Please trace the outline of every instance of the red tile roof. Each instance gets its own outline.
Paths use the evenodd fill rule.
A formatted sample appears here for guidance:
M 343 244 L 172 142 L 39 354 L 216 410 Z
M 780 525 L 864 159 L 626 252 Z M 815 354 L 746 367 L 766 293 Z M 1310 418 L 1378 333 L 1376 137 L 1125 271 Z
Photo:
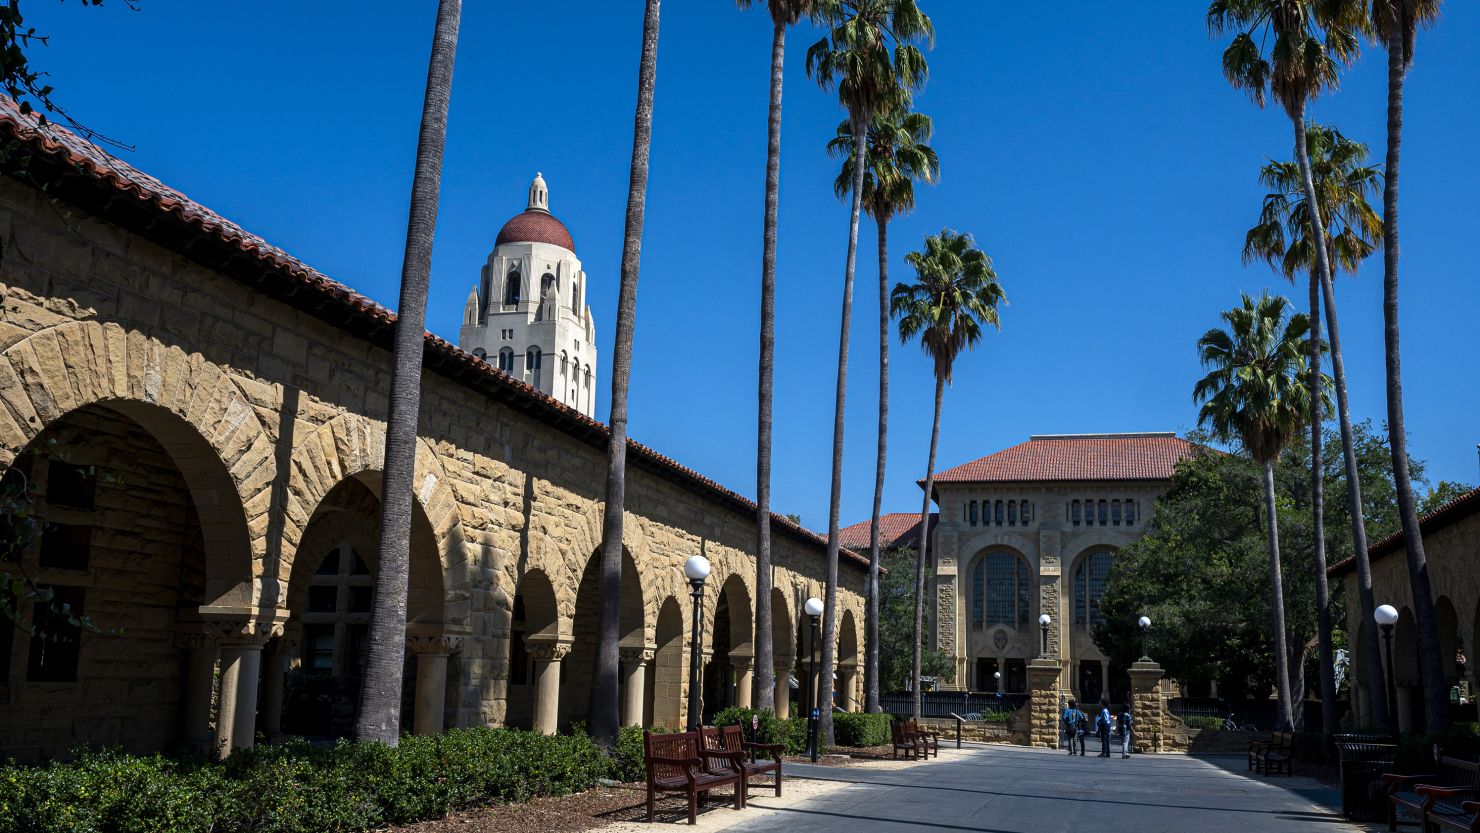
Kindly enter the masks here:
M 934 479 L 939 483 L 983 483 L 1072 481 L 1169 480 L 1178 462 L 1192 454 L 1197 447 L 1169 432 L 1159 433 L 1033 436 L 1028 441 L 968 463 L 938 472 Z
M 917 546 L 919 536 L 920 512 L 909 513 L 888 513 L 880 516 L 880 548 L 887 549 L 908 546 Z M 871 546 L 871 536 L 872 522 L 868 520 L 842 529 L 839 534 L 840 546 L 862 553 L 867 552 Z M 938 523 L 938 512 L 930 515 L 932 530 Z
M 558 246 L 574 252 L 575 246 L 571 234 L 562 222 L 546 211 L 531 208 L 511 218 L 501 229 L 496 238 L 495 244 L 537 242 Z
M 1480 489 L 1475 489 L 1420 517 L 1419 522 L 1420 536 L 1428 536 L 1463 519 L 1480 513 Z M 1368 547 L 1369 561 L 1375 561 L 1386 556 L 1404 551 L 1404 537 L 1401 531 L 1386 537 Z M 1356 562 L 1353 556 L 1328 567 L 1329 576 L 1341 576 L 1355 571 Z
M 395 313 L 327 277 L 258 236 L 55 124 L 39 127 L 34 116 L 22 115 L 14 101 L 0 94 L 0 140 L 15 140 L 31 159 L 15 178 L 133 233 L 385 349 L 390 349 Z M 425 339 L 424 367 L 514 408 L 593 447 L 606 450 L 609 428 L 427 331 Z M 755 515 L 754 502 L 644 445 L 628 439 L 630 464 L 705 495 L 741 514 Z M 827 547 L 827 539 L 778 514 L 771 515 L 776 532 L 815 547 Z M 867 558 L 844 549 L 841 559 L 866 570 Z

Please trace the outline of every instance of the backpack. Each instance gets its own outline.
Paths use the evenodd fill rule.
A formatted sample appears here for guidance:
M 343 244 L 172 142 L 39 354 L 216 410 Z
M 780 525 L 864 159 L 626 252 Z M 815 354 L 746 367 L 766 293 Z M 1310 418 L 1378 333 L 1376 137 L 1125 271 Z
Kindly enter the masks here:
M 1080 725 L 1081 713 L 1077 709 L 1069 708 L 1065 710 L 1061 719 L 1068 733 L 1073 735 Z

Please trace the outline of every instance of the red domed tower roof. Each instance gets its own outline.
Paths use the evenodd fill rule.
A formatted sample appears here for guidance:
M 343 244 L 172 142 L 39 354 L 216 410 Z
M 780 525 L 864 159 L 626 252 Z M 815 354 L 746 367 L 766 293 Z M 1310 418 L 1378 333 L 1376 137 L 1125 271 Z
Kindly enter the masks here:
M 564 224 L 547 211 L 535 209 L 529 209 L 515 216 L 505 223 L 498 233 L 495 244 L 536 242 L 558 246 L 574 252 L 575 248 L 572 236 Z

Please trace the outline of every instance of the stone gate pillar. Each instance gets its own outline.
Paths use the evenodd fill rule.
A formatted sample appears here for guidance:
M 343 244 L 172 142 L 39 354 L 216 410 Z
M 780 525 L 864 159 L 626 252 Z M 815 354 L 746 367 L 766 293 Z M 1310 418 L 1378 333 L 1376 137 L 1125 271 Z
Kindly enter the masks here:
M 1058 661 L 1051 657 L 1037 657 L 1027 664 L 1029 692 L 1029 745 L 1033 747 L 1058 748 L 1059 743 L 1058 717 L 1059 713 L 1059 683 L 1060 667 Z
M 1131 705 L 1133 716 L 1133 745 L 1138 752 L 1161 752 L 1163 747 L 1161 740 L 1165 718 L 1165 702 L 1160 689 L 1164 671 L 1159 664 L 1147 658 L 1132 664 L 1129 670 L 1131 681 Z

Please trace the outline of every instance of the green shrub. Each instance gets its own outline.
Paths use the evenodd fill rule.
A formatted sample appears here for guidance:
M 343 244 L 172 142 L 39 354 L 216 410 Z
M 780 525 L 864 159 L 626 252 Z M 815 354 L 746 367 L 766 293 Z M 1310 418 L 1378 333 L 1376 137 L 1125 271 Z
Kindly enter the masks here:
M 1011 722 L 1015 713 L 1011 711 L 989 711 L 982 714 L 982 721 L 989 723 L 996 723 L 1005 724 Z
M 586 735 L 548 736 L 515 730 L 478 728 L 453 730 L 438 736 L 407 736 L 396 746 L 342 741 L 332 746 L 314 746 L 303 741 L 243 750 L 224 762 L 171 760 L 160 756 L 130 756 L 119 751 L 81 752 L 73 762 L 33 767 L 0 767 L 0 833 L 37 833 L 60 830 L 84 833 L 311 833 L 359 830 L 436 818 L 458 809 L 496 801 L 514 802 L 589 789 L 620 760 L 607 757 Z M 640 732 L 636 741 L 638 771 L 641 766 Z
M 857 747 L 862 748 L 889 745 L 891 741 L 890 724 L 892 716 L 884 714 L 848 713 L 835 713 L 833 717 L 834 735 L 836 743 L 841 746 Z
M 740 725 L 745 731 L 746 739 L 754 742 L 770 744 L 784 744 L 786 754 L 800 754 L 806 747 L 806 720 L 802 718 L 782 719 L 776 717 L 772 711 L 737 707 L 731 707 L 718 712 L 714 717 L 713 726 Z M 757 725 L 752 730 L 752 717 Z
M 620 729 L 614 750 L 608 761 L 607 778 L 627 783 L 645 780 L 645 772 L 643 738 L 643 730 L 639 727 L 627 726 Z
M 1223 724 L 1223 719 L 1215 716 L 1199 716 L 1195 715 L 1180 718 L 1184 725 L 1191 729 L 1212 730 L 1220 730 Z

